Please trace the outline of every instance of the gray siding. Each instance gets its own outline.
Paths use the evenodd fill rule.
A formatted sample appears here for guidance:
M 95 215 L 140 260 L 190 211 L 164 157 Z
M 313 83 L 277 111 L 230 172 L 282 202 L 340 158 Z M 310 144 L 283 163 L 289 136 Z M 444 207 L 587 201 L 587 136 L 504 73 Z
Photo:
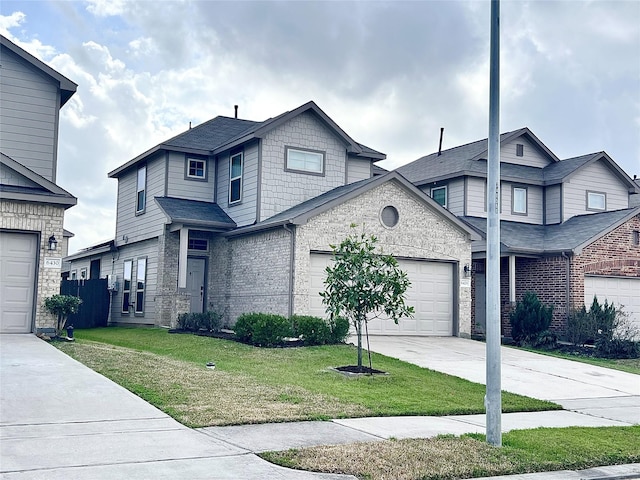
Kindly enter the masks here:
M 164 154 L 160 154 L 147 162 L 146 208 L 144 213 L 136 215 L 136 190 L 137 168 L 132 169 L 118 178 L 117 214 L 116 225 L 116 245 L 120 246 L 128 243 L 132 243 L 160 235 L 164 230 L 166 218 L 153 198 L 157 196 L 164 196 L 165 165 Z M 123 240 L 126 235 L 127 241 Z
M 158 245 L 157 238 L 138 243 L 127 245 L 119 248 L 118 256 L 113 264 L 113 269 L 110 254 L 103 256 L 101 267 L 102 271 L 108 270 L 108 274 L 112 274 L 117 281 L 119 286 L 118 290 L 112 297 L 111 323 L 128 324 L 155 324 L 156 308 L 155 298 L 158 276 Z M 134 315 L 133 310 L 128 314 L 122 314 L 123 291 L 123 280 L 124 262 L 132 259 L 132 279 L 131 302 L 135 300 L 135 293 L 137 266 L 137 259 L 146 257 L 146 282 L 144 306 L 144 315 Z
M 542 187 L 529 185 L 513 184 L 506 182 L 501 182 L 501 188 L 502 206 L 501 219 L 505 220 L 525 223 L 542 224 L 543 220 L 542 195 Z M 527 188 L 527 215 L 515 214 L 512 213 L 512 187 L 523 186 Z
M 466 197 L 467 205 L 467 216 L 486 217 L 486 182 L 485 178 L 469 177 L 467 179 L 467 193 Z
M 543 168 L 550 164 L 551 162 L 548 157 L 540 152 L 530 141 L 523 137 L 520 137 L 502 146 L 500 150 L 500 162 Z M 522 144 L 524 148 L 522 157 L 518 157 L 516 154 L 516 144 Z
M 564 221 L 576 215 L 595 212 L 586 209 L 586 195 L 587 191 L 606 192 L 606 209 L 610 211 L 619 209 L 628 208 L 629 197 L 628 190 L 606 165 L 601 161 L 597 161 L 578 171 L 565 182 L 563 188 L 563 201 L 564 207 L 563 211 Z
M 34 67 L 28 64 L 7 49 L 2 48 L 2 73 L 0 77 L 0 141 L 2 152 L 50 181 L 55 182 L 57 150 L 57 132 L 59 105 L 59 86 Z
M 346 148 L 330 130 L 322 124 L 314 114 L 308 112 L 295 117 L 284 125 L 269 132 L 262 141 L 262 150 L 261 207 L 259 220 L 264 220 L 291 207 L 339 186 L 345 184 L 346 164 Z M 323 176 L 285 171 L 285 146 L 316 150 L 325 152 L 325 171 Z
M 372 175 L 372 165 L 371 160 L 352 157 L 348 157 L 347 162 L 347 183 L 354 183 L 354 182 L 370 178 Z
M 230 157 L 229 152 L 222 154 L 217 157 L 217 172 L 218 172 L 216 201 L 225 212 L 235 221 L 238 226 L 242 226 L 252 224 L 256 219 L 258 191 L 258 169 L 259 143 L 255 142 L 244 147 L 242 189 L 242 201 L 229 206 L 229 189 Z
M 561 223 L 561 211 L 562 207 L 561 202 L 561 185 L 555 185 L 546 188 L 546 224 L 554 224 Z
M 7 167 L 3 164 L 0 164 L 0 184 L 5 185 L 17 186 L 22 187 L 32 187 L 39 188 L 39 185 L 25 177 L 17 173 L 13 170 Z
M 186 159 L 191 157 L 182 153 L 169 152 L 167 196 L 192 200 L 212 202 L 214 198 L 215 174 L 215 164 L 213 160 L 205 160 L 207 164 L 207 168 L 206 181 L 186 177 L 185 173 Z M 193 158 L 202 158 L 193 156 Z
M 451 181 L 447 184 L 447 207 L 450 212 L 457 216 L 464 216 L 464 198 L 465 194 L 464 189 L 464 181 L 462 177 Z

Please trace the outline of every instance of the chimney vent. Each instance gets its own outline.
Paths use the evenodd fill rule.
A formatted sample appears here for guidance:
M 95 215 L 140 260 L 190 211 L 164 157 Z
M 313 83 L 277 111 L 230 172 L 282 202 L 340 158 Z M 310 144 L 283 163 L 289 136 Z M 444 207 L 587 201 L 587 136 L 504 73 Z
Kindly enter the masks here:
M 236 118 L 237 120 L 238 116 L 238 105 L 234 105 L 235 114 L 234 118 Z
M 440 132 L 440 138 L 439 143 L 438 156 L 442 155 L 441 154 L 443 138 L 444 131 L 444 127 L 441 127 Z

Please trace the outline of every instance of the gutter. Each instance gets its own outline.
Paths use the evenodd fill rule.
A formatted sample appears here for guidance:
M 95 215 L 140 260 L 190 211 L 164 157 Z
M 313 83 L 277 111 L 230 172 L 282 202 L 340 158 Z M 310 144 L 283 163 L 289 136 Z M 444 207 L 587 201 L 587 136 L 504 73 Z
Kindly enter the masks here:
M 290 254 L 289 277 L 289 292 L 288 311 L 288 315 L 290 318 L 293 314 L 293 309 L 294 295 L 293 291 L 294 281 L 294 274 L 295 252 L 295 248 L 296 244 L 295 239 L 295 230 L 289 228 L 286 222 L 283 226 L 284 230 L 290 233 L 291 237 Z

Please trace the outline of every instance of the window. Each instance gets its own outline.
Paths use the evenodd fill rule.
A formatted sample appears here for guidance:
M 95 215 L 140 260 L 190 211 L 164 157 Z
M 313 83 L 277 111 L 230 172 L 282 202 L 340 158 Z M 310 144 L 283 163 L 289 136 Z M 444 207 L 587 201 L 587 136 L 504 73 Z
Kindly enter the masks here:
M 380 218 L 383 225 L 389 228 L 392 228 L 396 226 L 399 220 L 399 214 L 398 210 L 394 207 L 389 205 L 383 208 L 381 212 Z
M 516 156 L 519 157 L 523 157 L 524 153 L 524 145 L 522 144 L 516 144 Z
M 512 187 L 512 214 L 520 214 L 527 215 L 527 188 L 521 187 Z
M 197 179 L 206 180 L 206 160 L 203 159 L 187 158 L 187 178 L 193 179 Z
M 325 156 L 324 152 L 308 150 L 303 150 L 286 147 L 286 164 L 285 169 L 295 171 L 321 175 L 324 174 L 324 162 Z
M 188 244 L 188 249 L 191 250 L 207 251 L 208 249 L 208 242 L 206 239 L 190 238 L 189 237 Z
M 440 187 L 435 187 L 431 189 L 431 195 L 432 199 L 436 201 L 440 205 L 447 208 L 447 186 L 442 186 Z
M 124 262 L 123 279 L 123 290 L 122 313 L 127 314 L 129 313 L 130 299 L 131 284 L 132 274 L 132 260 L 128 260 Z
M 636 230 L 632 232 L 633 241 L 633 245 L 636 246 L 640 246 L 640 231 Z
M 142 213 L 145 211 L 146 203 L 146 165 L 139 168 L 137 174 L 137 186 L 136 213 Z
M 229 197 L 229 203 L 232 204 L 241 201 L 242 195 L 242 186 L 243 164 L 243 152 L 238 152 L 240 153 L 233 154 L 230 159 L 230 174 Z
M 80 279 L 85 280 L 83 279 L 87 279 L 87 268 L 85 267 L 80 269 Z
M 136 284 L 136 295 L 135 310 L 135 314 L 140 314 L 144 313 L 144 297 L 146 281 L 146 258 L 139 258 L 137 261 Z
M 73 270 L 72 272 L 71 270 L 71 280 L 76 280 L 77 278 L 77 270 Z
M 587 191 L 587 210 L 595 210 L 599 211 L 606 210 L 606 193 Z

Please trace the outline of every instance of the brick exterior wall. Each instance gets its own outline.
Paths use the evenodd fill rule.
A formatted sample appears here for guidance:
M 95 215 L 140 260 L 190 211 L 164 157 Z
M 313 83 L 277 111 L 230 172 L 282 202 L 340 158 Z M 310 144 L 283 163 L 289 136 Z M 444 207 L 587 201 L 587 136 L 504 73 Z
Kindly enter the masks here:
M 45 204 L 0 200 L 0 229 L 12 230 L 25 232 L 38 233 L 40 237 L 38 269 L 36 273 L 35 310 L 35 331 L 54 328 L 56 319 L 44 309 L 43 303 L 44 298 L 60 293 L 61 270 L 56 268 L 44 268 L 45 257 L 63 258 L 59 243 L 57 251 L 51 253 L 48 249 L 48 239 L 52 234 L 61 242 L 63 235 L 64 207 Z
M 543 303 L 554 306 L 551 329 L 561 335 L 566 332 L 567 318 L 571 311 L 584 305 L 584 278 L 586 274 L 631 277 L 640 277 L 640 247 L 633 244 L 633 231 L 640 231 L 640 216 L 639 214 L 586 247 L 576 255 L 565 258 L 560 255 L 537 258 L 516 258 L 516 301 L 520 301 L 528 290 L 535 292 Z M 511 336 L 509 316 L 512 306 L 509 302 L 508 279 L 508 260 L 504 257 L 501 262 L 501 322 L 503 335 Z M 474 302 L 472 320 L 474 333 L 480 333 L 476 327 Z M 475 278 L 472 284 L 475 300 Z M 567 285 L 567 274 L 569 270 L 569 281 Z
M 294 284 L 294 313 L 306 314 L 309 308 L 308 297 L 310 262 L 310 250 L 330 251 L 329 245 L 338 243 L 353 231 L 350 227 L 350 223 L 356 223 L 368 233 L 376 235 L 383 251 L 399 257 L 452 261 L 458 262 L 460 279 L 464 277 L 463 269 L 465 264 L 471 264 L 471 247 L 466 234 L 395 182 L 387 182 L 349 201 L 335 207 L 311 219 L 308 224 L 296 228 L 296 243 L 295 247 L 296 265 Z M 458 325 L 460 336 L 468 337 L 471 333 L 471 291 L 469 281 L 458 289 Z M 388 205 L 392 205 L 399 211 L 399 224 L 391 229 L 382 226 L 379 217 L 381 210 Z

